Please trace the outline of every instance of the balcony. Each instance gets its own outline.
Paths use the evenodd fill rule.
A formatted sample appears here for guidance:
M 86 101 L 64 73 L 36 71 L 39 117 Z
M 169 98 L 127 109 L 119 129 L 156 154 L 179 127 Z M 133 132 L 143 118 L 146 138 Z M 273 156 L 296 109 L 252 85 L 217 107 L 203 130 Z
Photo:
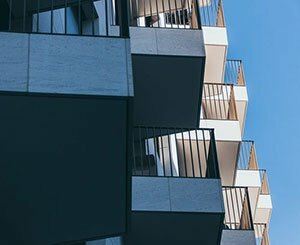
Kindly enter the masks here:
M 204 85 L 202 103 L 202 108 L 200 116 L 200 127 L 210 128 L 214 128 L 220 169 L 222 184 L 226 186 L 232 186 L 233 184 L 236 159 L 238 152 L 238 147 L 242 137 L 238 119 L 235 100 L 234 87 L 233 85 L 210 83 L 205 83 Z
M 1 26 L 0 31 L 0 48 L 1 56 L 0 61 L 1 65 L 0 90 L 4 91 L 21 92 L 44 93 L 110 96 L 133 96 L 133 89 L 130 46 L 128 36 L 122 26 L 120 20 L 118 28 L 112 21 L 126 19 L 121 13 L 115 14 L 115 10 L 108 11 L 112 1 L 93 1 L 87 0 L 77 1 L 63 1 L 59 0 L 45 1 L 26 1 L 24 5 L 22 0 L 12 1 L 1 1 L 1 8 L 3 20 L 0 20 Z M 114 26 L 118 29 L 118 34 L 114 34 L 111 30 Z
M 25 1 L 21 0 L 5 0 L 1 2 L 1 8 L 0 31 L 31 33 L 40 33 L 55 34 L 76 35 L 103 36 L 128 37 L 128 29 L 126 6 L 122 4 L 122 1 L 116 0 L 109 0 L 105 1 L 97 0 L 50 0 L 46 1 L 36 0 Z M 116 5 L 120 5 L 123 9 L 116 7 Z
M 256 245 L 269 245 L 270 243 L 269 239 L 268 228 L 266 224 L 254 224 L 255 233 L 256 237 Z
M 245 140 L 241 142 L 240 147 L 235 178 L 235 185 L 248 187 L 252 213 L 255 223 L 263 223 L 268 224 L 270 220 L 272 208 L 272 204 L 270 192 L 267 178 L 267 174 L 266 170 L 259 169 L 258 163 L 256 155 L 255 146 L 253 141 L 245 141 Z
M 201 102 L 201 94 L 204 74 L 205 56 L 205 52 L 198 1 L 193 0 L 185 1 L 178 0 L 174 1 L 162 0 L 164 1 L 146 0 L 132 0 L 130 3 L 131 16 L 130 21 L 131 53 L 132 51 L 133 70 L 135 83 L 135 125 L 142 125 L 169 126 L 175 125 L 181 127 L 199 127 L 199 110 Z M 183 115 L 178 118 L 178 114 Z
M 224 65 L 226 62 L 228 44 L 227 33 L 223 11 L 222 0 L 209 0 L 205 1 L 201 1 L 207 3 L 205 7 L 202 7 L 200 12 L 201 14 L 202 25 L 206 56 L 205 73 L 204 81 L 209 82 L 222 83 L 224 75 Z
M 238 244 L 255 245 L 255 235 L 254 228 L 251 211 L 249 198 L 248 189 L 244 187 L 223 187 L 223 194 L 225 210 L 224 229 L 222 235 L 221 245 L 233 245 Z
M 242 134 L 243 134 L 244 130 L 248 102 L 248 98 L 245 77 L 242 62 L 241 60 L 227 60 L 225 66 L 224 83 L 229 85 L 229 84 L 233 85 L 234 92 L 235 96 L 235 100 L 236 108 Z
M 180 244 L 184 243 L 195 244 L 218 244 L 223 226 L 221 225 L 224 218 L 224 210 L 220 180 L 213 131 L 204 129 L 170 128 L 137 127 L 134 131 L 134 153 L 132 195 L 132 228 L 125 240 L 125 244 Z M 197 231 L 201 231 L 197 237 Z M 172 234 L 172 236 L 165 235 Z
M 120 235 L 126 231 L 127 220 L 131 199 L 126 197 L 129 190 L 128 155 L 127 148 L 132 125 L 131 117 L 133 89 L 131 63 L 130 43 L 122 20 L 127 18 L 119 11 L 109 12 L 110 1 L 75 1 L 1 0 L 0 5 L 0 95 L 2 122 L 0 145 L 1 161 L 0 172 L 2 200 L 0 207 L 2 211 L 0 222 L 2 229 L 1 244 L 17 244 L 32 245 L 65 243 Z M 113 32 L 114 27 L 110 17 L 115 12 L 118 22 L 117 33 Z

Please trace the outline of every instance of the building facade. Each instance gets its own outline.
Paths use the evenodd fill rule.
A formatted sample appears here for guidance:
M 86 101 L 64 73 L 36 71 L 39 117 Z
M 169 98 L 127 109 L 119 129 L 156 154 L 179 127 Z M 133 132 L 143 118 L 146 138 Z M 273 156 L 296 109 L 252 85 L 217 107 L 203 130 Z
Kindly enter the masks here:
M 0 244 L 9 245 L 77 244 L 98 245 L 222 244 L 269 245 L 268 233 L 272 204 L 266 171 L 258 166 L 254 142 L 243 138 L 248 100 L 245 76 L 241 60 L 227 60 L 228 39 L 222 0 L 1 0 L 0 5 L 0 108 L 1 115 L 0 162 L 0 191 L 2 198 L 0 205 Z

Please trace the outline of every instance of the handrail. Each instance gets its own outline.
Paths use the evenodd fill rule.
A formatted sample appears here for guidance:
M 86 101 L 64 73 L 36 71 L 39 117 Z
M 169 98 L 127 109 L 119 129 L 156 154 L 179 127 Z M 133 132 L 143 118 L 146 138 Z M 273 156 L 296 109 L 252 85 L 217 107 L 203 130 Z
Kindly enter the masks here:
M 128 14 L 127 4 L 122 0 L 51 0 L 47 1 L 35 0 L 24 0 L 20 5 L 20 1 L 8 0 L 5 8 L 8 16 L 6 23 L 2 23 L 2 31 L 16 32 L 35 33 L 74 35 L 105 36 L 112 36 L 129 37 Z
M 151 176 L 174 177 L 213 178 L 220 178 L 214 134 L 213 129 L 188 129 L 167 127 L 163 128 L 159 127 L 138 126 L 134 128 L 133 141 L 133 176 Z
M 236 105 L 235 99 L 234 90 L 232 85 L 219 84 L 215 83 L 205 83 L 203 86 L 202 107 L 201 119 L 224 120 L 238 120 Z
M 224 15 L 223 8 L 222 0 L 198 0 L 198 1 L 200 8 L 200 13 L 202 26 L 215 27 L 225 27 L 225 19 Z
M 243 140 L 239 145 L 239 149 L 237 163 L 237 169 L 246 170 L 258 170 L 258 166 L 255 147 L 254 141 L 250 140 Z
M 265 169 L 259 169 L 258 163 L 257 160 L 255 146 L 254 141 L 250 140 L 243 140 L 239 145 L 239 149 L 237 163 L 237 170 L 255 170 L 259 172 L 260 181 L 261 185 L 260 190 L 260 194 L 265 195 L 269 195 L 270 193 L 269 185 L 268 184 L 267 173 Z
M 175 29 L 201 29 L 201 23 L 198 2 L 198 0 L 130 0 L 130 12 L 131 26 L 142 27 L 170 28 Z
M 231 84 L 237 86 L 245 86 L 245 78 L 243 69 L 242 62 L 241 60 L 227 60 L 225 66 L 224 84 Z
M 225 211 L 225 216 L 224 221 L 225 229 L 238 230 L 254 230 L 252 216 L 251 212 L 249 196 L 247 187 L 223 187 L 223 195 Z

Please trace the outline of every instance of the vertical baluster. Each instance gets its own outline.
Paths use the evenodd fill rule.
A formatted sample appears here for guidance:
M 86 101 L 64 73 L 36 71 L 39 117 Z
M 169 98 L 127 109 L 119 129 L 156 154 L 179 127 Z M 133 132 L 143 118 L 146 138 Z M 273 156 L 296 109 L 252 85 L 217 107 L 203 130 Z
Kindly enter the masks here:
M 201 163 L 200 152 L 198 135 L 198 131 L 199 130 L 195 129 L 195 133 L 197 146 L 197 151 L 198 161 L 199 169 L 200 177 L 204 177 L 202 174 Z
M 159 137 L 161 142 L 161 146 L 162 160 L 164 175 L 165 176 L 167 176 L 166 171 L 166 165 L 164 155 L 164 147 L 163 140 L 162 131 L 160 127 L 160 137 Z
M 208 154 L 206 145 L 206 141 L 205 137 L 204 130 L 200 130 L 202 131 L 203 143 L 204 150 L 206 163 L 206 169 L 208 173 L 209 177 L 210 175 L 210 170 L 208 164 Z
M 171 173 L 171 176 L 174 176 L 173 173 L 172 159 L 171 148 L 170 137 L 169 128 L 167 128 L 168 145 L 169 153 L 169 161 Z
M 183 150 L 184 160 L 185 177 L 188 177 L 187 166 L 186 156 L 185 147 L 184 139 L 183 128 L 181 128 L 182 143 Z
M 144 176 L 144 170 L 143 155 L 142 140 L 141 127 L 138 127 L 139 133 L 139 138 L 140 154 L 141 166 L 142 172 L 142 176 Z
M 53 0 L 51 0 L 51 34 L 53 34 L 53 18 L 54 20 L 53 11 L 53 7 L 54 9 L 53 4 Z
M 148 164 L 149 176 L 151 176 L 151 168 L 150 157 L 149 142 L 149 135 L 148 128 L 144 128 L 144 130 L 146 133 L 145 145 L 147 153 L 145 156 L 147 157 L 148 161 L 147 160 Z
M 192 177 L 195 177 L 194 161 L 193 157 L 193 153 L 192 146 L 191 137 L 190 130 L 188 131 L 189 141 L 190 151 L 191 157 L 191 161 L 192 173 Z

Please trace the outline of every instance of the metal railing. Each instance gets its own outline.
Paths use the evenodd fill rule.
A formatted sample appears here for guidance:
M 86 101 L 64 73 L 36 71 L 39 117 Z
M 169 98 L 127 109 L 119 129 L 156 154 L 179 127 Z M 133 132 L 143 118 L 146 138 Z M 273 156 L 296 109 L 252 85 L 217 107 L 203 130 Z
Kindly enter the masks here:
M 260 170 L 259 169 L 260 175 L 261 184 L 260 193 L 262 195 L 268 195 L 270 194 L 269 183 L 268 185 L 267 171 L 264 169 Z
M 225 211 L 225 216 L 224 221 L 225 229 L 240 230 L 252 230 L 254 229 L 250 205 L 248 190 L 246 187 L 223 187 L 223 195 Z
M 22 32 L 31 33 L 65 34 L 80 35 L 105 36 L 120 36 L 125 37 L 129 36 L 127 5 L 118 0 L 33 0 L 24 0 L 20 1 L 12 0 L 8 0 L 2 3 L 2 11 L 6 17 L 2 21 L 0 31 Z
M 266 224 L 254 224 L 254 227 L 256 239 L 256 244 L 259 245 L 268 245 L 270 244 L 269 240 L 268 229 Z
M 237 169 L 246 170 L 258 170 L 258 165 L 256 155 L 255 146 L 254 141 L 250 140 L 242 140 L 244 141 L 240 142 L 239 149 L 237 167 Z
M 244 141 L 240 142 L 237 163 L 237 170 L 254 170 L 259 171 L 260 180 L 261 186 L 260 190 L 260 194 L 265 195 L 269 195 L 270 193 L 269 185 L 268 184 L 267 173 L 265 169 L 259 169 L 256 154 L 255 146 L 254 141 L 250 140 L 242 140 Z
M 201 117 L 202 119 L 225 120 L 238 120 L 235 99 L 233 85 L 228 85 L 212 83 L 205 83 L 203 87 L 202 104 L 202 110 Z
M 224 27 L 225 27 L 225 20 L 223 10 L 222 0 L 198 0 L 198 5 L 200 6 L 200 10 L 201 22 L 202 26 Z
M 177 177 L 220 178 L 214 134 L 213 129 L 200 129 L 178 128 L 168 128 L 146 127 L 141 126 L 134 128 L 133 141 L 133 176 L 154 176 Z
M 130 0 L 131 26 L 146 27 L 169 28 L 197 29 L 201 29 L 202 26 L 209 26 L 224 27 L 225 23 L 222 4 L 222 0 Z
M 198 0 L 130 0 L 130 6 L 131 26 L 146 27 L 171 28 L 198 29 L 202 29 L 201 28 Z
M 227 60 L 225 66 L 224 84 L 231 84 L 237 86 L 245 86 L 245 80 L 243 68 L 241 60 Z

